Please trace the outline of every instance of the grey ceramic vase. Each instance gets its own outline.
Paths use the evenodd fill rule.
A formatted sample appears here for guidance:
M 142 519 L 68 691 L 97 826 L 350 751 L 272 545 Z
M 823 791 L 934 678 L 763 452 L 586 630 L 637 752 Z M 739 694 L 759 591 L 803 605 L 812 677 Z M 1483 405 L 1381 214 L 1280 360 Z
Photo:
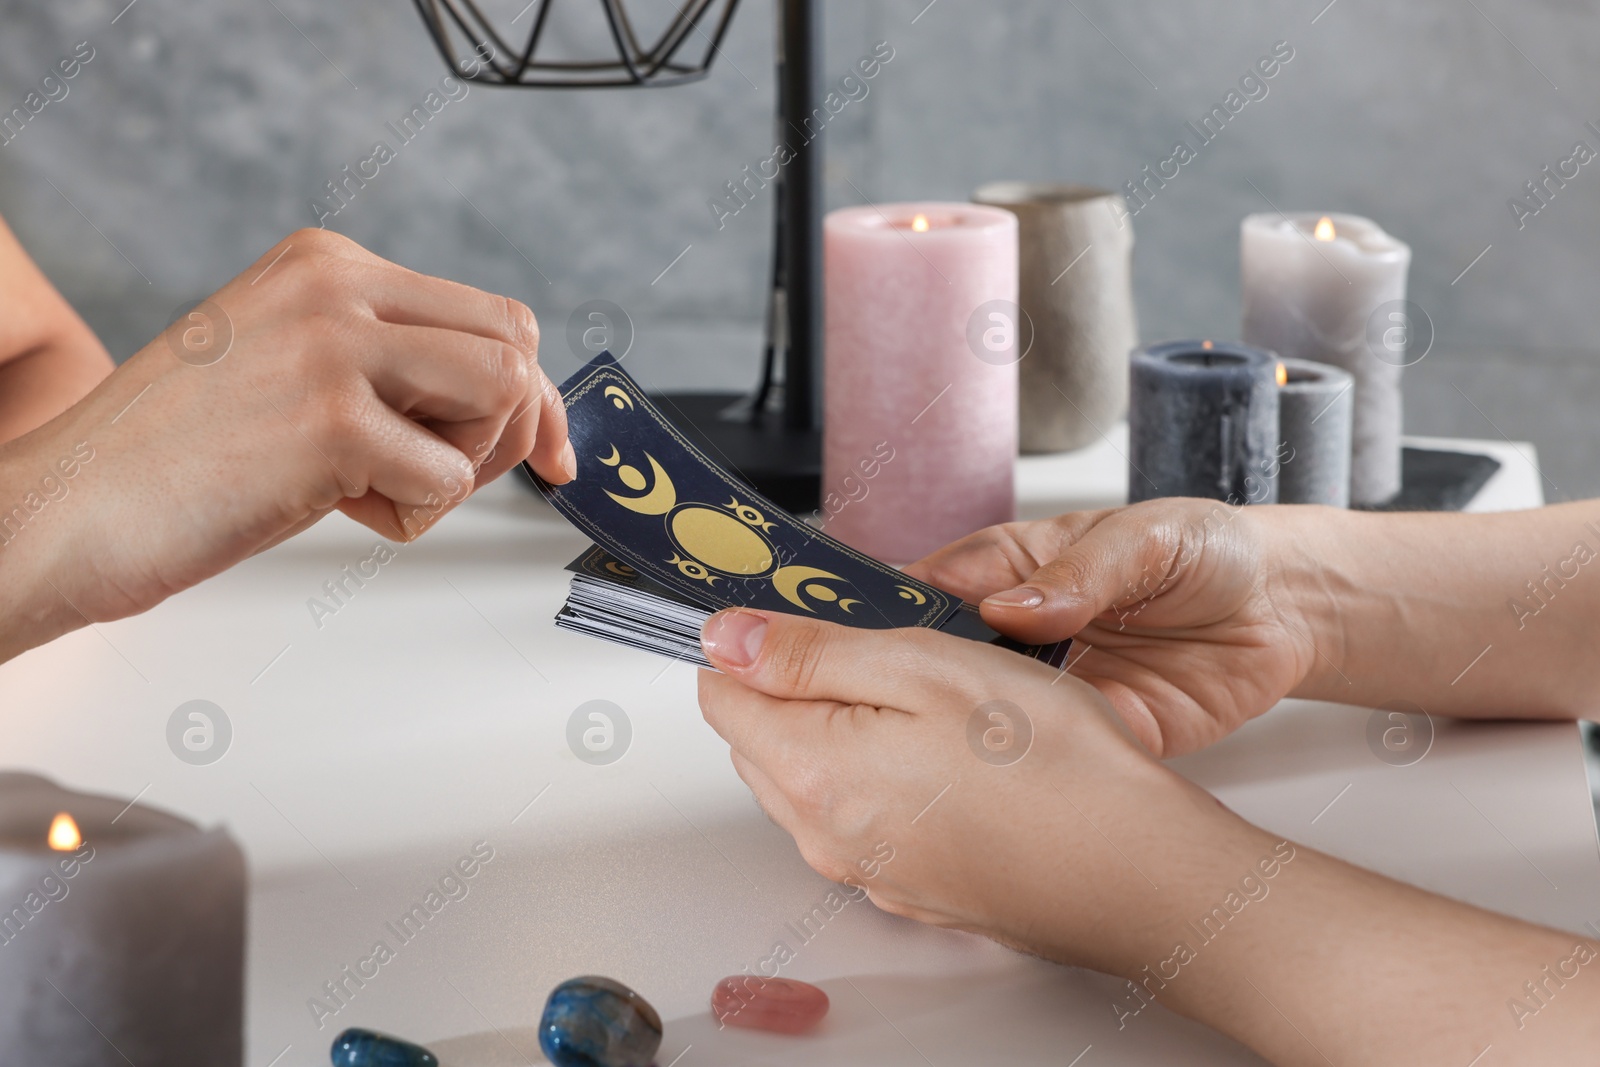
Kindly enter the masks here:
M 973 201 L 1007 209 L 1019 217 L 1020 304 L 1033 326 L 1033 345 L 1020 362 L 1020 450 L 1025 453 L 1059 452 L 1080 448 L 1096 441 L 1128 411 L 1129 355 L 1139 339 L 1131 283 L 1132 227 L 1123 197 L 1111 191 L 1079 185 L 1003 181 L 984 184 L 973 193 Z

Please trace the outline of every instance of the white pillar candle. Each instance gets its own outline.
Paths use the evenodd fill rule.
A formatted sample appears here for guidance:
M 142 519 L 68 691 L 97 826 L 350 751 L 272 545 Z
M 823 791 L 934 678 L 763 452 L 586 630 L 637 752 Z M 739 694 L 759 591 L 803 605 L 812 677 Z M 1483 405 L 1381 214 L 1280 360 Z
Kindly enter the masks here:
M 911 562 L 966 533 L 1015 518 L 1014 466 L 1018 439 L 1017 361 L 1025 354 L 1029 331 L 1018 320 L 1017 216 L 1002 209 L 965 203 L 911 203 L 849 208 L 833 212 L 825 219 L 825 412 L 822 520 L 828 533 L 870 555 L 895 564 Z
M 1404 306 L 1411 249 L 1369 219 L 1343 214 L 1260 214 L 1248 216 L 1240 228 L 1244 343 L 1275 351 L 1280 357 L 1333 364 L 1354 376 L 1353 450 L 1350 499 L 1354 505 L 1382 504 L 1401 490 L 1401 374 L 1405 361 L 1403 338 L 1409 320 Z
M 246 877 L 243 853 L 223 830 L 203 831 L 183 819 L 119 799 L 74 793 L 35 775 L 0 772 L 0 1063 L 90 1067 L 127 1062 L 178 1067 L 237 1067 L 243 1056 L 243 975 Z

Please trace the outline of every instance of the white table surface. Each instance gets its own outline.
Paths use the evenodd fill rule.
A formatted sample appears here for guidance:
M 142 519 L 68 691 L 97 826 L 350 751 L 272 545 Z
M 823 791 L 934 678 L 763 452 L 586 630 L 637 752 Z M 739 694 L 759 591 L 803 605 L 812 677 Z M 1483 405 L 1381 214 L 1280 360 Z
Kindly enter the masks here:
M 660 1067 L 729 1064 L 1258 1064 L 1236 1045 L 1157 1008 L 1116 1030 L 1113 979 L 1028 959 L 969 935 L 932 930 L 853 903 L 805 944 L 788 928 L 830 889 L 754 804 L 695 705 L 693 669 L 557 631 L 550 623 L 583 540 L 545 505 L 508 479 L 482 493 L 390 563 L 319 629 L 306 604 L 330 578 L 369 555 L 376 538 L 340 517 L 135 619 L 78 632 L 0 668 L 5 764 L 49 773 L 72 787 L 112 792 L 233 829 L 252 861 L 248 1065 L 325 1065 L 328 1042 L 343 1025 L 377 1026 L 427 1042 L 457 1067 L 540 1062 L 533 1029 L 548 988 L 572 974 L 607 973 L 640 989 L 668 1020 Z M 1175 764 L 1243 815 L 1295 840 L 1474 903 L 1569 928 L 1600 917 L 1600 863 L 1577 728 L 1561 724 L 1441 724 L 1427 758 L 1405 769 L 1380 763 L 1364 743 L 1367 711 L 1292 701 L 1212 749 Z M 821 1032 L 803 1040 L 716 1029 L 705 1007 L 712 984 L 768 955 L 780 939 L 795 952 L 783 974 L 823 984 L 835 1005 Z M 1082 454 L 1022 461 L 1020 487 L 1025 516 L 1119 503 L 1125 492 L 1122 430 Z M 566 747 L 565 724 L 575 706 L 600 697 L 625 708 L 635 731 L 627 756 L 609 767 L 585 765 Z M 207 767 L 183 764 L 166 748 L 166 721 L 178 705 L 200 697 L 223 707 L 235 732 L 226 756 Z M 407 945 L 385 929 L 477 841 L 489 841 L 497 857 Z M 1456 441 L 1504 461 L 1473 509 L 1533 507 L 1543 500 L 1531 446 Z M 307 1001 L 383 939 L 396 954 L 319 1030 Z

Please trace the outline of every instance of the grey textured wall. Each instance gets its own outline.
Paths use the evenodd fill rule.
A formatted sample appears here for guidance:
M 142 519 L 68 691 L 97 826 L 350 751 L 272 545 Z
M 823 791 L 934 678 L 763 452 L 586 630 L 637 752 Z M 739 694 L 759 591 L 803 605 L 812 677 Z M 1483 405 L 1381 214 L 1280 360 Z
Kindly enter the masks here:
M 1574 0 L 1309 0 L 935 0 L 834 0 L 828 6 L 827 72 L 834 79 L 882 39 L 896 57 L 827 130 L 830 202 L 963 196 L 991 177 L 1057 178 L 1117 186 L 1169 155 L 1174 141 L 1280 39 L 1296 57 L 1135 219 L 1137 293 L 1146 337 L 1237 333 L 1237 221 L 1257 209 L 1324 207 L 1371 215 L 1414 246 L 1413 296 L 1433 317 L 1438 341 L 1409 379 L 1408 422 L 1415 431 L 1534 439 L 1544 452 L 1551 498 L 1600 494 L 1596 321 L 1595 258 L 1600 229 L 1600 161 L 1584 167 L 1519 229 L 1506 201 L 1583 139 L 1599 150 L 1595 5 Z M 7 1 L 0 9 L 0 111 L 10 110 L 80 39 L 92 42 L 96 58 L 11 142 L 0 146 L 0 211 L 119 357 L 138 349 L 182 302 L 209 292 L 289 230 L 314 221 L 310 202 L 437 83 L 443 69 L 409 4 L 396 0 L 140 0 L 113 22 L 127 0 Z M 328 225 L 411 267 L 520 296 L 546 321 L 547 363 L 558 374 L 576 364 L 562 339 L 567 314 L 586 299 L 609 298 L 629 310 L 639 330 L 632 366 L 654 383 L 745 385 L 758 342 L 770 204 L 760 200 L 718 230 L 707 204 L 722 183 L 770 153 L 772 11 L 762 0 L 746 0 L 710 81 L 659 92 L 526 93 L 478 89 L 448 106 Z

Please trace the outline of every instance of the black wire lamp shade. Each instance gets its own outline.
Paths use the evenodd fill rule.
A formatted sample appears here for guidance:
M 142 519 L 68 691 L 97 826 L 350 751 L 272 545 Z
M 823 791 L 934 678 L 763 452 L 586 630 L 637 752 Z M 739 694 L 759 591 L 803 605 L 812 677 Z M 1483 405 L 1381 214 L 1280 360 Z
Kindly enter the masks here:
M 637 10 L 631 16 L 626 0 L 592 0 L 612 49 L 587 56 L 555 57 L 549 42 L 552 12 L 558 7 L 570 14 L 577 4 L 560 5 L 557 0 L 533 0 L 506 24 L 508 32 L 501 33 L 475 0 L 412 0 L 448 66 L 470 80 L 509 87 L 550 88 L 659 87 L 695 82 L 706 76 L 740 0 L 686 0 L 667 3 L 671 14 L 657 26 L 642 32 Z M 524 40 L 516 40 L 511 28 L 530 15 L 532 23 Z

